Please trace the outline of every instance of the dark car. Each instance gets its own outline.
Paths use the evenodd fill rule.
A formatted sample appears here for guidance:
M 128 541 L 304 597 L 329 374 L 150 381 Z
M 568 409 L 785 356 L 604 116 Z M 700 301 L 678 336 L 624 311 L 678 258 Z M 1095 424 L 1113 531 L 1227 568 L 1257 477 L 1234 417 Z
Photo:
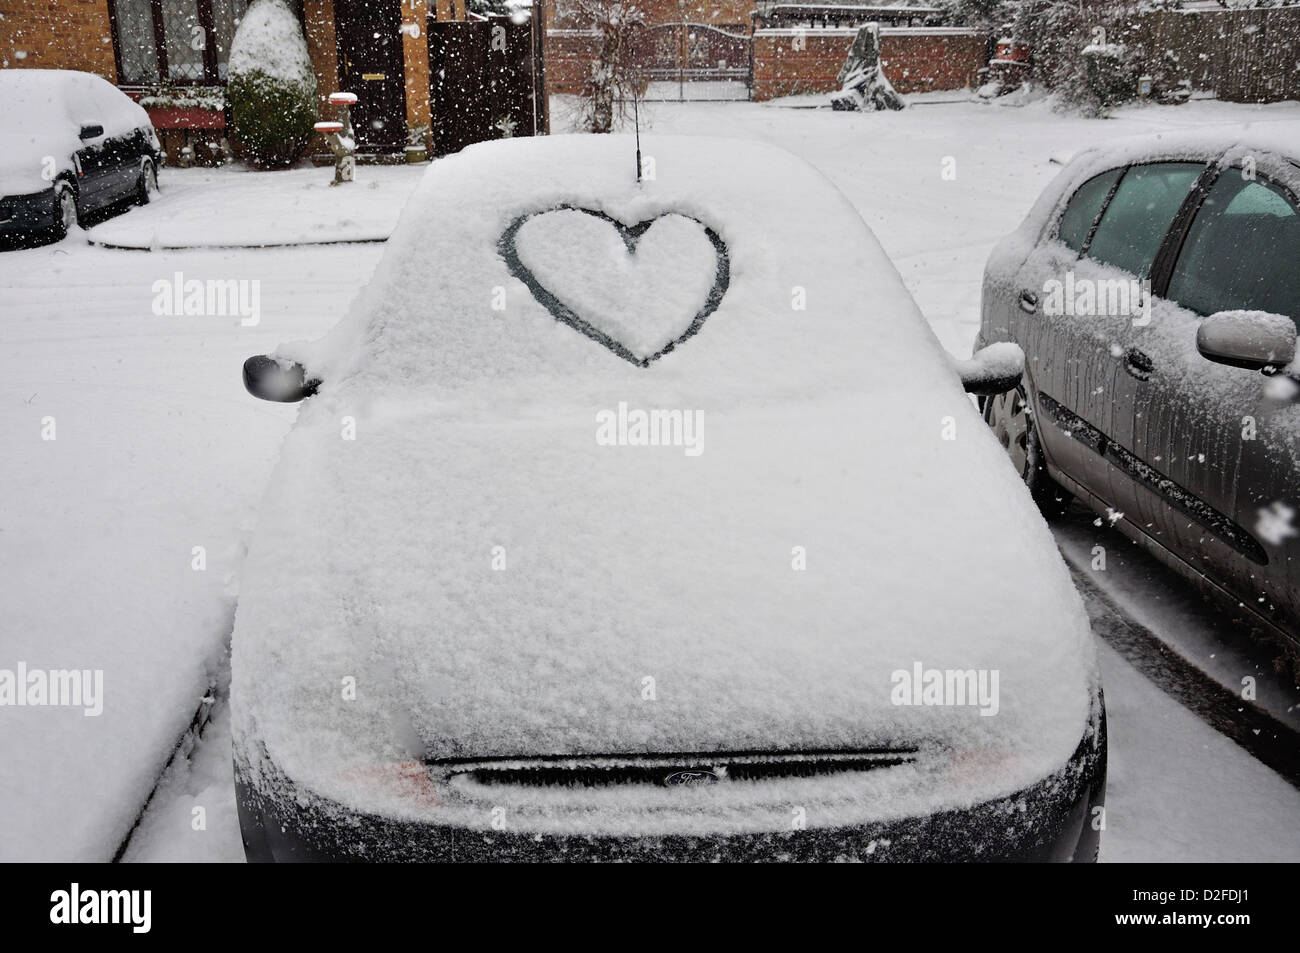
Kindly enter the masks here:
M 246 853 L 253 860 L 782 860 L 1094 860 L 1099 845 L 1106 751 L 1100 680 L 1088 618 L 1053 541 L 987 430 L 893 265 L 853 207 L 823 176 L 790 154 L 762 143 L 654 135 L 642 142 L 658 173 L 637 182 L 631 136 L 556 136 L 483 143 L 435 163 L 411 199 L 371 281 L 330 336 L 248 361 L 245 382 L 261 398 L 304 401 L 271 482 L 243 573 L 233 638 L 232 699 L 237 795 Z M 1018 348 L 1002 343 L 980 366 L 985 380 L 1019 379 Z M 961 569 L 936 580 L 936 559 Z
M 1300 370 L 1296 363 L 1296 323 L 1300 313 L 1300 138 L 1276 139 L 1258 130 L 1131 141 L 1076 156 L 1047 191 L 1018 230 L 995 249 L 985 271 L 979 346 L 1002 341 L 1017 342 L 1027 355 L 1022 387 L 985 401 L 985 415 L 1044 510 L 1058 513 L 1072 494 L 1167 564 L 1235 608 L 1236 613 L 1292 650 L 1300 639 Z
M 145 205 L 157 192 L 161 148 L 146 111 L 102 77 L 89 73 L 59 70 L 0 69 L 0 98 L 6 119 L 0 133 L 0 237 L 46 235 L 58 238 L 89 214 L 132 200 Z

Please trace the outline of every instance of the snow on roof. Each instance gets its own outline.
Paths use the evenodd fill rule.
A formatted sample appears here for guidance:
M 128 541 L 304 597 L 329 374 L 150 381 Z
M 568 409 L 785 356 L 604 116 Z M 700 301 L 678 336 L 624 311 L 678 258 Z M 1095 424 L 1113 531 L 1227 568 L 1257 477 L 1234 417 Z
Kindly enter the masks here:
M 1300 165 L 1300 124 L 1289 121 L 1232 123 L 1168 132 L 1117 138 L 1104 145 L 1081 151 L 1073 158 L 1092 164 L 1120 164 L 1180 156 L 1214 158 L 1227 155 L 1233 160 L 1247 153 L 1259 154 L 1270 153 Z
M 282 348 L 324 379 L 285 443 L 243 576 L 233 659 L 240 750 L 261 741 L 280 768 L 313 791 L 372 810 L 382 795 L 364 782 L 376 764 L 422 758 L 918 746 L 926 764 L 875 779 L 876 799 L 857 781 L 836 787 L 835 822 L 1014 791 L 1062 764 L 1081 740 L 1095 667 L 1087 619 L 1041 517 L 966 395 L 888 258 L 850 203 L 818 172 L 784 151 L 756 142 L 644 135 L 641 146 L 656 175 L 636 185 L 631 137 L 560 136 L 484 143 L 434 164 L 408 205 L 376 271 L 342 323 L 320 343 Z M 926 668 L 1000 671 L 999 712 L 892 704 L 893 672 Z M 676 443 L 636 445 L 636 413 L 677 412 Z M 383 808 L 486 824 L 490 811 L 387 800 Z M 628 348 L 630 359 L 546 309 L 546 293 Z M 580 825 L 656 824 L 611 793 L 608 813 Z M 532 825 L 568 823 L 544 805 Z M 356 700 L 341 699 L 342 678 L 356 678 Z M 666 340 L 681 341 L 668 353 L 639 367 Z M 679 337 L 713 302 L 691 337 Z
M 999 246 L 1013 256 L 1020 253 L 1016 243 L 1035 242 L 1042 230 L 1050 225 L 1050 213 L 1065 195 L 1090 178 L 1107 170 L 1134 163 L 1167 160 L 1190 159 L 1230 166 L 1250 157 L 1262 173 L 1277 168 L 1288 178 L 1294 178 L 1300 165 L 1300 125 L 1289 121 L 1266 120 L 1256 122 L 1228 123 L 1179 131 L 1120 137 L 1104 144 L 1084 148 L 1073 154 L 1061 172 L 1038 198 L 1022 225 Z

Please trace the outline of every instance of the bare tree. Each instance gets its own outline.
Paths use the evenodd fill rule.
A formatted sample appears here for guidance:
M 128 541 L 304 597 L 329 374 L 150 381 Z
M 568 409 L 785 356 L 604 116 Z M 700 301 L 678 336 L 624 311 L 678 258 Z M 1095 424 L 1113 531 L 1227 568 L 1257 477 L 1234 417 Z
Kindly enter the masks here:
M 627 0 L 571 0 L 571 8 L 575 15 L 591 22 L 599 34 L 599 53 L 584 84 L 582 97 L 581 126 L 588 132 L 606 134 L 613 130 L 615 114 L 630 97 L 637 94 L 637 77 L 633 67 L 631 43 L 634 32 L 644 25 L 645 21 L 637 6 Z

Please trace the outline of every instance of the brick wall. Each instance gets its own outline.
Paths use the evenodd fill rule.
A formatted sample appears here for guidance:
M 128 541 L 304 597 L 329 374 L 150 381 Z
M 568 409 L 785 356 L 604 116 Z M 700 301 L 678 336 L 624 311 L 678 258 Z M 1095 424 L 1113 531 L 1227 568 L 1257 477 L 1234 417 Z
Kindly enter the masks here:
M 700 23 L 729 28 L 743 28 L 746 33 L 752 28 L 755 0 L 638 0 L 636 6 L 648 25 L 682 22 Z M 581 29 L 589 26 L 576 13 L 572 5 L 564 0 L 554 0 L 545 5 L 546 27 L 554 29 Z
M 599 37 L 593 33 L 575 30 L 549 30 L 546 36 L 544 56 L 546 75 L 547 94 L 576 94 L 580 92 L 584 81 L 590 70 L 590 65 L 598 56 Z
M 555 0 L 544 6 L 546 26 L 545 54 L 548 94 L 574 94 L 580 92 L 591 63 L 597 57 L 598 41 L 588 30 L 588 25 L 574 14 L 573 7 L 564 0 Z M 637 7 L 649 26 L 680 22 L 701 23 L 726 29 L 730 32 L 748 33 L 752 31 L 755 0 L 638 0 Z
M 758 31 L 754 36 L 753 99 L 758 101 L 791 95 L 836 91 L 836 78 L 846 59 L 857 31 L 852 29 L 829 28 L 812 30 L 775 29 Z M 979 31 L 951 28 L 883 28 L 881 32 L 881 56 L 886 76 L 900 93 L 965 88 L 974 84 L 979 69 L 985 65 L 985 35 Z
M 117 80 L 107 0 L 5 0 L 0 5 L 0 67 L 72 69 L 94 72 L 113 82 Z

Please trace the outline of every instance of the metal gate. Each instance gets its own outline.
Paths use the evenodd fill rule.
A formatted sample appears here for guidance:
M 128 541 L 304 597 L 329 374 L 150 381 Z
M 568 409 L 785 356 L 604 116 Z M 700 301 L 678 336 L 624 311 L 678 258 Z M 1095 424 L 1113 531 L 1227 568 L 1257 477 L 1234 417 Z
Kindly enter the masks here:
M 548 128 L 547 105 L 542 76 L 542 51 L 536 17 L 518 24 L 505 17 L 492 17 L 484 21 L 429 21 L 427 31 L 430 72 L 430 109 L 434 155 L 443 156 L 477 142 L 512 136 L 546 135 Z
M 648 87 L 646 94 L 649 99 L 714 100 L 749 99 L 752 78 L 752 39 L 739 28 L 730 30 L 705 24 L 681 22 L 661 24 L 644 28 L 633 34 L 631 45 L 632 60 Z

